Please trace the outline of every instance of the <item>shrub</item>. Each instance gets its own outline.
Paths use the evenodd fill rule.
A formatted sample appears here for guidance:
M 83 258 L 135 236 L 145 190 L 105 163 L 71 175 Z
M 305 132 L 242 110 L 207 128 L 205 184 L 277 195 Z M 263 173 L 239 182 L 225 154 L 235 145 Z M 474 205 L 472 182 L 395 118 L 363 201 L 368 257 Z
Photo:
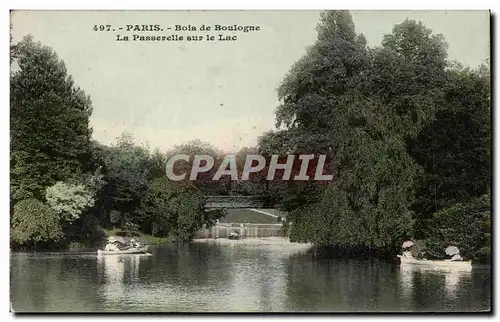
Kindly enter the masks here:
M 430 237 L 426 240 L 427 252 L 431 257 L 440 258 L 445 258 L 445 250 L 447 246 L 452 245 L 459 248 L 462 256 L 472 259 L 476 259 L 482 261 L 488 261 L 490 255 L 491 241 L 491 218 L 490 195 L 486 194 L 478 198 L 473 199 L 465 203 L 458 203 L 444 209 L 434 214 L 431 220 L 431 228 Z
M 164 244 L 169 242 L 169 239 L 166 237 L 152 237 L 150 241 L 151 243 L 151 244 L 155 245 Z
M 35 244 L 39 242 L 46 243 L 57 242 L 62 236 L 62 227 L 59 218 L 53 209 L 49 206 L 36 199 L 27 199 L 19 202 L 14 206 L 14 211 L 12 221 L 12 237 L 15 242 L 21 245 Z
M 80 217 L 85 210 L 94 205 L 95 201 L 91 193 L 83 184 L 73 184 L 61 182 L 58 182 L 52 186 L 47 188 L 46 193 L 47 204 L 50 205 L 58 216 L 63 220 L 68 222 L 72 222 L 80 218 Z
M 138 225 L 130 222 L 126 222 L 126 223 L 122 225 L 121 229 L 118 233 L 117 231 L 117 235 L 122 236 L 128 236 L 132 237 L 135 236 L 139 236 L 140 234 Z

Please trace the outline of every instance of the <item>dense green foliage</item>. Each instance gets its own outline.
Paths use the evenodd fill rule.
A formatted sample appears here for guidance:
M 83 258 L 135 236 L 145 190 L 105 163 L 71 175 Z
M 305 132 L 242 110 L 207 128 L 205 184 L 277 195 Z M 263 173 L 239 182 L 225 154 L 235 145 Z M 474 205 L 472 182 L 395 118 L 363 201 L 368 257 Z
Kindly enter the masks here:
M 392 33 L 385 36 L 379 48 L 367 48 L 363 35 L 356 35 L 350 14 L 345 11 L 330 11 L 322 14 L 318 29 L 318 39 L 298 62 L 294 64 L 277 92 L 282 103 L 276 111 L 276 125 L 286 129 L 265 134 L 259 141 L 259 148 L 266 153 L 320 153 L 329 155 L 328 171 L 335 176 L 332 184 L 297 183 L 280 186 L 278 194 L 283 209 L 291 210 L 291 239 L 339 248 L 345 251 L 362 249 L 395 252 L 405 237 L 439 238 L 431 228 L 441 224 L 440 216 L 433 216 L 434 212 L 458 202 L 469 203 L 471 198 L 485 194 L 490 183 L 490 150 L 489 69 L 484 67 L 478 71 L 460 69 L 446 62 L 446 43 L 441 35 L 435 35 L 421 23 L 407 20 L 395 26 Z M 456 230 L 454 238 L 447 236 L 447 242 L 456 241 L 464 231 Z M 480 244 L 468 245 L 476 250 Z
M 87 235 L 90 224 L 85 212 L 93 203 L 93 195 L 99 187 L 99 179 L 92 176 L 97 169 L 96 164 L 92 161 L 89 120 L 92 110 L 90 98 L 74 84 L 72 78 L 68 75 L 64 64 L 49 47 L 37 43 L 30 37 L 25 37 L 21 42 L 11 46 L 11 55 L 12 69 L 10 78 L 11 88 L 10 120 L 11 140 L 11 192 L 13 241 L 16 246 L 33 247 L 35 243 L 42 241 L 47 244 L 51 241 L 55 242 L 74 238 L 73 233 L 78 231 L 77 235 Z M 69 228 L 73 225 L 78 225 L 79 229 Z
M 155 179 L 152 183 L 143 202 L 142 211 L 142 218 L 148 227 L 143 226 L 143 230 L 155 236 L 169 236 L 173 239 L 182 240 L 190 240 L 200 228 L 203 221 L 202 201 L 201 199 L 202 195 L 199 189 L 186 183 L 181 183 L 173 182 L 165 177 L 161 177 Z
M 405 137 L 415 134 L 428 119 L 434 103 L 432 99 L 444 71 L 445 46 L 438 37 L 434 37 L 421 25 L 409 20 L 395 27 L 393 34 L 385 36 L 382 47 L 372 50 L 368 49 L 362 35 L 356 35 L 350 13 L 343 11 L 324 12 L 318 27 L 318 40 L 298 63 L 294 65 L 279 89 L 279 96 L 283 103 L 276 112 L 277 125 L 285 125 L 287 129 L 279 135 L 287 137 L 288 150 L 295 152 L 324 153 L 330 156 L 329 171 L 336 177 L 332 184 L 323 186 L 318 199 L 293 210 L 290 217 L 294 224 L 291 236 L 294 240 L 346 247 L 390 248 L 411 230 L 411 214 L 410 208 L 417 166 L 406 151 Z M 304 193 L 302 188 L 298 195 L 303 199 Z M 433 54 L 430 58 L 424 50 L 428 50 Z M 421 66 L 432 66 L 430 70 Z
M 136 236 L 143 232 L 182 241 L 191 239 L 202 226 L 211 224 L 223 213 L 216 211 L 205 214 L 201 208 L 201 194 L 213 191 L 213 194 L 227 193 L 227 182 L 213 183 L 202 179 L 193 185 L 171 183 L 165 179 L 165 163 L 167 155 L 184 152 L 190 155 L 201 152 L 221 158 L 222 153 L 213 147 L 200 141 L 190 142 L 164 154 L 136 144 L 131 134 L 123 133 L 112 146 L 106 146 L 92 140 L 89 120 L 92 110 L 90 98 L 74 84 L 63 63 L 51 49 L 27 37 L 11 47 L 11 201 L 13 206 L 11 219 L 12 245 L 16 248 L 34 248 L 36 244 L 44 243 L 44 248 L 67 247 L 71 244 L 90 245 L 100 241 L 104 236 L 101 228 L 119 228 L 117 235 Z
M 46 187 L 52 186 L 58 181 L 65 181 L 71 178 L 76 178 L 89 170 L 90 146 L 91 130 L 89 126 L 89 118 L 92 111 L 90 99 L 84 92 L 75 85 L 71 77 L 67 75 L 65 65 L 50 48 L 33 41 L 29 36 L 11 48 L 11 56 L 15 63 L 10 79 L 10 101 L 11 167 L 11 198 L 14 203 L 23 199 L 33 198 L 44 200 Z
M 46 197 L 47 203 L 54 211 L 60 219 L 69 222 L 79 219 L 81 215 L 87 208 L 91 207 L 94 203 L 93 197 L 84 185 L 72 185 L 61 182 L 57 182 L 56 184 L 48 188 L 47 187 Z
M 44 243 L 57 242 L 62 236 L 62 228 L 58 217 L 54 210 L 47 205 L 36 199 L 26 199 L 19 202 L 14 206 L 12 221 L 12 229 L 11 236 L 14 241 L 19 244 L 27 244 L 36 248 L 36 243 Z
M 432 222 L 431 232 L 426 244 L 426 252 L 431 256 L 439 258 L 444 258 L 443 249 L 450 245 L 454 245 L 459 247 L 461 255 L 470 258 L 475 258 L 485 262 L 490 262 L 491 246 L 491 218 L 490 195 L 486 194 L 480 197 L 475 198 L 466 203 L 456 203 L 434 214 Z
M 491 154 L 490 86 L 489 74 L 483 65 L 480 70 L 475 71 L 470 69 L 454 68 L 447 71 L 444 89 L 445 95 L 445 101 L 436 110 L 435 121 L 426 126 L 416 138 L 409 141 L 409 149 L 413 158 L 421 165 L 423 170 L 417 185 L 417 199 L 413 207 L 419 215 L 416 225 L 417 238 L 424 237 L 426 233 L 426 226 L 433 226 L 431 219 L 433 213 L 459 202 L 466 202 L 472 198 L 478 197 L 487 192 L 490 186 L 491 170 L 490 160 Z

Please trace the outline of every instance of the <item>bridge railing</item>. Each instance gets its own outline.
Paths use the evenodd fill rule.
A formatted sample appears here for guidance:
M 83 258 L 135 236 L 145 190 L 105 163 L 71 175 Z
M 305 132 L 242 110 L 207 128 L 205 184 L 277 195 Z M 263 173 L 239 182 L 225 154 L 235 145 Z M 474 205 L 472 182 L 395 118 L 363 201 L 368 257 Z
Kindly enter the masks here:
M 251 196 L 204 196 L 204 209 L 225 209 L 248 208 L 265 208 L 266 204 L 264 198 Z

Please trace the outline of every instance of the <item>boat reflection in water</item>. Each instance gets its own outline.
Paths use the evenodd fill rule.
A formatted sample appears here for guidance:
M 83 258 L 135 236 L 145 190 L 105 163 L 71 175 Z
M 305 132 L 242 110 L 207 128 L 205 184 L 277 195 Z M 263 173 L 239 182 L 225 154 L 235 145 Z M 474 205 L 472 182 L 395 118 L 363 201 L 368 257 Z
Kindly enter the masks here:
M 125 265 L 122 256 L 98 256 L 98 264 L 99 270 L 104 272 L 103 276 L 104 275 L 106 279 L 106 284 L 122 284 L 124 275 Z
M 104 277 L 105 281 L 102 285 L 102 291 L 104 298 L 110 303 L 106 303 L 107 306 L 115 307 L 117 303 L 130 296 L 129 292 L 130 284 L 138 281 L 139 277 L 140 255 L 111 255 L 107 256 L 99 256 L 97 258 L 99 274 Z
M 401 288 L 405 297 L 410 297 L 414 294 L 415 284 L 417 280 L 431 278 L 438 278 L 438 280 L 444 281 L 443 288 L 447 297 L 455 297 L 460 282 L 466 279 L 471 279 L 471 270 L 459 270 L 451 268 L 441 267 L 429 267 L 422 265 L 400 265 L 400 278 Z
M 471 273 L 466 271 L 456 271 L 451 270 L 444 272 L 445 278 L 445 289 L 447 293 L 451 296 L 455 295 L 459 285 L 459 282 L 463 279 L 471 276 Z
M 416 269 L 414 267 L 407 265 L 401 265 L 400 268 L 400 282 L 403 295 L 404 298 L 411 298 L 414 288 L 414 281 Z

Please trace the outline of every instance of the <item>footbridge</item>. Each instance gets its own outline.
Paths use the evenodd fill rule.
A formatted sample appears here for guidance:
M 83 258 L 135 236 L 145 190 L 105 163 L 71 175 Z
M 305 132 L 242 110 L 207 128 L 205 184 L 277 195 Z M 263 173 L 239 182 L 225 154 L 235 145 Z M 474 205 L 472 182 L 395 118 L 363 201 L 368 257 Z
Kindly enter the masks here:
M 205 210 L 226 209 L 252 209 L 273 208 L 273 206 L 269 200 L 263 197 L 250 196 L 238 195 L 217 195 L 215 196 L 205 196 L 203 202 L 204 208 Z
M 230 232 L 234 230 L 238 231 L 241 237 L 272 237 L 283 236 L 282 225 L 286 221 L 287 213 L 274 209 L 273 203 L 263 197 L 239 195 L 215 195 L 213 196 L 204 196 L 203 201 L 203 206 L 205 211 L 222 210 L 226 213 L 232 209 L 247 209 L 246 215 L 253 213 L 258 216 L 262 214 L 275 218 L 276 223 L 251 223 L 247 222 L 231 223 L 222 223 L 217 220 L 217 223 L 212 227 L 200 230 L 197 234 L 197 238 L 227 238 Z M 281 218 L 281 223 L 279 223 L 278 218 Z

